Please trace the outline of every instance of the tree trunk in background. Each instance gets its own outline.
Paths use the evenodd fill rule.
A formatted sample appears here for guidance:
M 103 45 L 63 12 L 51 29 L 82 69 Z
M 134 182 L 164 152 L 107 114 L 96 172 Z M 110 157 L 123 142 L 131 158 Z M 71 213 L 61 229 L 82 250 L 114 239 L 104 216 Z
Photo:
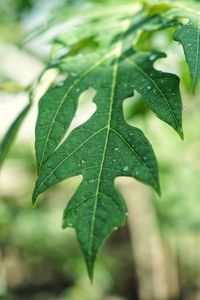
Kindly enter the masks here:
M 136 267 L 139 284 L 139 294 L 141 300 L 162 300 L 177 299 L 179 293 L 178 274 L 176 261 L 172 257 L 169 251 L 167 251 L 161 238 L 155 212 L 149 196 L 149 188 L 131 178 L 120 178 L 119 190 L 122 192 L 127 204 L 129 212 L 129 217 L 128 219 L 132 246 Z

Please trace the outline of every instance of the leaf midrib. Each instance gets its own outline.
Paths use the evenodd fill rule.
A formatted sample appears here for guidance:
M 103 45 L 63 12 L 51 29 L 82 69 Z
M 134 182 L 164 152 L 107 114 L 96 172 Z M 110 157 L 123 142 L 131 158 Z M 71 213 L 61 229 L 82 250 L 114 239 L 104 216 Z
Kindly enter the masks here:
M 107 130 L 105 141 L 105 143 L 102 155 L 102 162 L 100 166 L 99 175 L 97 181 L 97 185 L 95 197 L 94 202 L 94 206 L 93 210 L 91 226 L 90 233 L 88 249 L 88 253 L 90 257 L 92 254 L 92 249 L 94 230 L 95 220 L 97 208 L 98 201 L 98 197 L 100 188 L 102 173 L 105 160 L 107 147 L 109 139 L 109 135 L 111 127 L 111 121 L 112 117 L 113 105 L 115 97 L 115 93 L 117 80 L 119 67 L 119 57 L 121 53 L 122 47 L 122 43 L 120 42 L 118 47 L 120 48 L 120 53 L 116 59 L 116 60 L 113 66 L 113 78 L 111 92 L 111 98 L 108 116 L 108 124 L 106 128 Z

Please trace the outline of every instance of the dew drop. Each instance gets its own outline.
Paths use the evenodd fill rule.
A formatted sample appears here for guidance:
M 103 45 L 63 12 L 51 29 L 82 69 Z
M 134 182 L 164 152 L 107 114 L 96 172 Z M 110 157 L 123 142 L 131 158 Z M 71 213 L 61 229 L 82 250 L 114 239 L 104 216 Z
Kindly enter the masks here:
M 151 88 L 151 86 L 147 86 L 147 89 L 150 90 Z
M 128 212 L 127 213 L 126 211 L 125 216 L 128 216 Z
M 156 59 L 156 55 L 155 54 L 151 54 L 153 55 L 150 55 L 149 60 L 152 61 Z
M 64 85 L 64 82 L 62 81 L 58 83 L 57 86 L 60 87 Z
M 114 151 L 118 151 L 119 149 L 117 146 L 115 149 L 114 147 Z
M 82 164 L 86 163 L 84 159 L 83 158 L 81 162 L 84 163 Z
M 114 227 L 115 232 L 117 229 L 118 231 L 118 227 Z
M 126 171 L 124 172 L 128 171 L 129 167 L 128 166 L 124 166 L 123 169 L 123 171 Z
M 139 171 L 137 169 L 135 174 L 138 175 L 139 175 Z

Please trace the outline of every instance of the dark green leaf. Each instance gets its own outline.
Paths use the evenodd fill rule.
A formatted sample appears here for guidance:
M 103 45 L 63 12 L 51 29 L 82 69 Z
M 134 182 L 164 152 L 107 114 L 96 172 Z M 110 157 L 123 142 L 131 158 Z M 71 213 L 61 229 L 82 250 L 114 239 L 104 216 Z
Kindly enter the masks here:
M 64 215 L 63 226 L 75 228 L 85 257 L 90 277 L 93 278 L 93 268 L 97 253 L 102 244 L 115 228 L 124 224 L 126 217 L 126 206 L 123 200 L 114 187 L 114 179 L 119 176 L 131 176 L 151 186 L 159 193 L 160 191 L 157 164 L 151 145 L 140 130 L 127 124 L 124 119 L 122 107 L 124 100 L 133 95 L 133 91 L 137 90 L 144 98 L 146 105 L 162 119 L 169 124 L 182 136 L 181 112 L 182 108 L 179 87 L 179 79 L 174 75 L 158 71 L 153 68 L 154 61 L 164 55 L 157 53 L 134 53 L 130 56 L 123 56 L 123 38 L 112 51 L 104 55 L 96 55 L 72 58 L 67 60 L 68 76 L 62 87 L 57 87 L 49 91 L 40 101 L 39 112 L 36 129 L 36 151 L 39 175 L 33 195 L 34 204 L 38 195 L 57 183 L 67 178 L 78 175 L 84 176 L 82 182 L 66 209 Z M 75 114 L 79 95 L 89 87 L 94 88 L 97 92 L 94 101 L 97 106 L 97 110 L 87 122 L 74 130 L 66 140 L 62 140 Z

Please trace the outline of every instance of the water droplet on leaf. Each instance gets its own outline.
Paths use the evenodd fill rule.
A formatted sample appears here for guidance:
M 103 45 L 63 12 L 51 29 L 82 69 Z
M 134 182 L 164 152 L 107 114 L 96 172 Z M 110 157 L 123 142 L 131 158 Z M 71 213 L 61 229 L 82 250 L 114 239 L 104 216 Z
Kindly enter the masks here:
M 124 172 L 128 171 L 129 167 L 128 166 L 124 166 L 123 169 L 123 171 L 126 171 Z
M 150 54 L 149 60 L 152 61 L 156 59 L 156 54 L 152 54 L 151 56 Z
M 64 85 L 64 82 L 62 81 L 58 83 L 57 86 L 60 87 Z

